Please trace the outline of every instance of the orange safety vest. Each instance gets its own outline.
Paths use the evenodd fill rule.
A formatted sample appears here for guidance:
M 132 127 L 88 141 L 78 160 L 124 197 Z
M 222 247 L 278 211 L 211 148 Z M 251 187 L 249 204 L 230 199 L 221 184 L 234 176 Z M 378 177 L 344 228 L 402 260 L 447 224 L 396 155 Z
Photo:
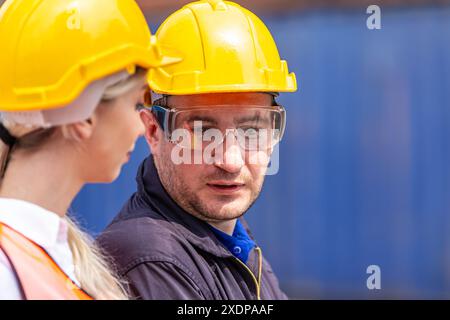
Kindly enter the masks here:
M 10 262 L 13 269 L 19 281 L 24 298 L 28 300 L 90 300 L 94 299 L 76 285 L 62 270 L 43 248 L 10 227 L 0 222 L 0 247 Z

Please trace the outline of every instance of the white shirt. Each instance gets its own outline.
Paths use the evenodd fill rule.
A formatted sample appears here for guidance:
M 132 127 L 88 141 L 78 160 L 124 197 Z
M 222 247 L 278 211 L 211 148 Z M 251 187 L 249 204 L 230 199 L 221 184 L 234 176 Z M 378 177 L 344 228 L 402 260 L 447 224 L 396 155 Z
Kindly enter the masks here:
M 75 276 L 72 253 L 68 243 L 68 227 L 66 221 L 56 214 L 30 202 L 14 199 L 0 198 L 0 221 L 17 231 L 46 250 L 53 259 L 72 280 L 79 286 L 79 283 Z M 19 282 L 15 275 L 11 266 L 3 251 L 0 248 L 0 300 L 18 300 L 23 299 L 20 290 Z

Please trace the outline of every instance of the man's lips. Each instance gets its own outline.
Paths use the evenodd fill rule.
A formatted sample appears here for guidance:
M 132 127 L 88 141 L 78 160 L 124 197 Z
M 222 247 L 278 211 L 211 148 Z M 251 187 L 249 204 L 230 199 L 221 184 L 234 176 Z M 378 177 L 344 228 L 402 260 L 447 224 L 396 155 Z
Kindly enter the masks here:
M 217 193 L 224 194 L 231 194 L 236 192 L 242 189 L 245 185 L 245 184 L 240 182 L 226 181 L 213 181 L 206 184 L 209 188 Z

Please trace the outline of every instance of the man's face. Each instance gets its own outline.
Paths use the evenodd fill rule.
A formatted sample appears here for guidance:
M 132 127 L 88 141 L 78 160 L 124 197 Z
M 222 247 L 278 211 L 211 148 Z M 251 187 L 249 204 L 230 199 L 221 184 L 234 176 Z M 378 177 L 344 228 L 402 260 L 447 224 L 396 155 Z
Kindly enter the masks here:
M 175 164 L 173 160 L 177 146 L 163 137 L 162 129 L 158 127 L 154 133 L 158 138 L 151 141 L 151 146 L 158 172 L 163 185 L 170 195 L 183 209 L 202 220 L 209 222 L 221 222 L 237 218 L 244 214 L 258 197 L 264 181 L 264 176 L 270 156 L 271 149 L 266 149 L 255 151 L 247 151 L 239 145 L 238 139 L 231 134 L 227 135 L 223 143 L 214 154 L 215 160 L 208 164 L 204 161 L 200 164 L 189 163 Z M 230 109 L 222 109 L 213 115 L 211 111 L 205 112 L 214 117 L 214 127 L 219 129 L 224 133 L 226 129 L 238 126 L 256 114 L 261 114 L 257 108 L 267 108 L 272 105 L 273 99 L 271 95 L 262 93 L 225 93 L 223 94 L 209 94 L 182 96 L 170 96 L 167 102 L 170 107 L 174 107 L 178 110 L 197 110 L 210 110 L 219 105 L 231 106 Z M 211 125 L 210 118 L 200 116 L 205 130 Z M 192 160 L 199 151 L 189 150 L 182 151 L 192 153 Z M 182 111 L 180 118 L 184 115 Z

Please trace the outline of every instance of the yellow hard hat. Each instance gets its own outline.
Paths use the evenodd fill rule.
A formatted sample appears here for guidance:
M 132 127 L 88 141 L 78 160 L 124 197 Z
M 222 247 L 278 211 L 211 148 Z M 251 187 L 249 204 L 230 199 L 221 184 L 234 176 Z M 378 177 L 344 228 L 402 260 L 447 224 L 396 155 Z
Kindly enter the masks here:
M 65 106 L 76 98 L 89 83 L 124 69 L 133 73 L 136 66 L 147 68 L 167 65 L 182 60 L 163 53 L 157 44 L 156 37 L 152 36 L 142 12 L 134 0 L 7 0 L 0 9 L 0 37 L 1 41 L 0 60 L 0 111 L 21 111 L 49 109 Z
M 161 46 L 175 48 L 180 51 L 183 56 L 183 61 L 177 64 L 155 68 L 149 72 L 149 85 L 155 93 L 175 95 L 222 92 L 291 92 L 297 89 L 295 74 L 289 73 L 286 61 L 281 60 L 275 43 L 268 29 L 258 17 L 246 9 L 232 2 L 216 0 L 204 0 L 190 3 L 167 18 L 157 31 L 156 35 Z

